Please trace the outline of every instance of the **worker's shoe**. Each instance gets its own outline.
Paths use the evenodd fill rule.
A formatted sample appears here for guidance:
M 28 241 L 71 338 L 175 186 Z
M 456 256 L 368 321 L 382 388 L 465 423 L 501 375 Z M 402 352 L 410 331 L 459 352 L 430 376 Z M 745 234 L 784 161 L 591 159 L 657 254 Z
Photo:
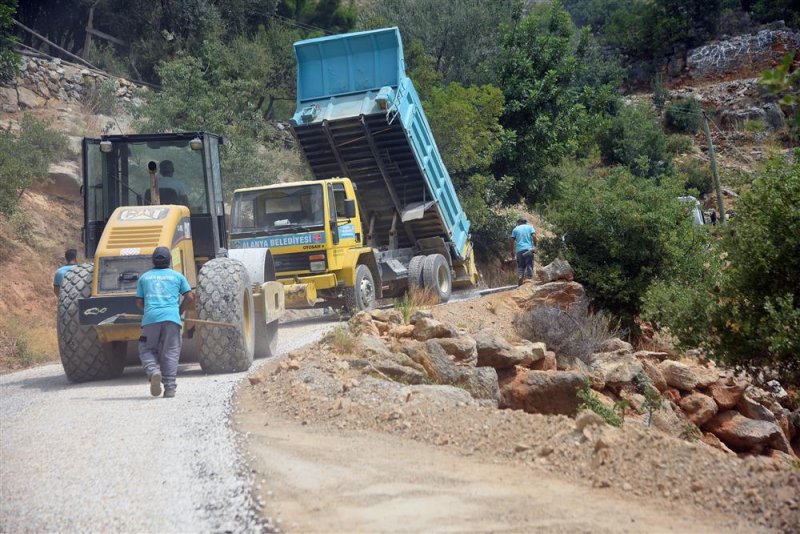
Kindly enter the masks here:
M 176 388 L 165 388 L 163 396 L 165 397 L 163 398 L 174 398 L 176 393 Z
M 149 379 L 150 383 L 150 391 L 152 396 L 156 397 L 161 395 L 162 389 L 162 376 L 160 372 L 156 372 L 151 375 Z

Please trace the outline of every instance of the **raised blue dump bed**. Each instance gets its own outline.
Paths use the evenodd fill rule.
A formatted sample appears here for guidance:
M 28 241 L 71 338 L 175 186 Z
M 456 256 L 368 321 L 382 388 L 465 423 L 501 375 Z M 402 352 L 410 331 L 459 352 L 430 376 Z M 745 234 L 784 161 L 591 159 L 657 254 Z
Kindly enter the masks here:
M 405 71 L 401 38 L 397 27 L 305 40 L 294 44 L 298 65 L 297 109 L 292 119 L 292 127 L 317 179 L 348 176 L 357 186 L 365 227 L 372 223 L 378 246 L 388 245 L 388 238 L 395 212 L 401 215 L 397 227 L 400 247 L 410 247 L 422 238 L 441 237 L 451 244 L 451 253 L 462 260 L 468 241 L 470 224 L 461 207 L 448 173 L 443 163 L 418 96 Z

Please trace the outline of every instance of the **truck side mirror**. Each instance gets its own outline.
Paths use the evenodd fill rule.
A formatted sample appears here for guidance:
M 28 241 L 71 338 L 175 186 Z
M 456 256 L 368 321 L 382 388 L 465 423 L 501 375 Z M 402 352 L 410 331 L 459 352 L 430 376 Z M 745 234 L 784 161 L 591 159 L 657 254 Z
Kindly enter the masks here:
M 345 199 L 344 204 L 345 216 L 348 218 L 354 218 L 356 215 L 356 204 L 355 200 L 351 199 Z

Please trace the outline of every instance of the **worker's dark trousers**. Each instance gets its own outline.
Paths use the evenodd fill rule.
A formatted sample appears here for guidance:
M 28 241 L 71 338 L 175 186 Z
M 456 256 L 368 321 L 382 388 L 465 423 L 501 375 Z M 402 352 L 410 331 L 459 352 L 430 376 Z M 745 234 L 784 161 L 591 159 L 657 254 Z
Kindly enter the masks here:
M 162 382 L 165 389 L 176 389 L 176 378 L 179 359 L 182 345 L 181 326 L 171 321 L 163 321 L 142 326 L 139 344 L 139 357 L 148 377 L 152 376 L 155 372 L 160 372 L 162 376 Z
M 517 252 L 518 277 L 521 281 L 524 278 L 533 279 L 534 250 L 529 250 L 527 251 Z

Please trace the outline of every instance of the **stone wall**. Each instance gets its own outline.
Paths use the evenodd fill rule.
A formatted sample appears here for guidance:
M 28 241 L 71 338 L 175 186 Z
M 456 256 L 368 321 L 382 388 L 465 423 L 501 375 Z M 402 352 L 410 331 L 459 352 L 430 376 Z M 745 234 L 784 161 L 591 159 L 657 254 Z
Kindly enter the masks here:
M 0 87 L 0 112 L 15 112 L 21 110 L 55 105 L 59 102 L 76 102 L 89 103 L 97 93 L 101 85 L 106 82 L 113 84 L 115 103 L 136 105 L 142 100 L 136 95 L 139 90 L 144 88 L 124 79 L 115 77 L 54 58 L 50 59 L 22 55 L 20 71 L 14 83 Z

